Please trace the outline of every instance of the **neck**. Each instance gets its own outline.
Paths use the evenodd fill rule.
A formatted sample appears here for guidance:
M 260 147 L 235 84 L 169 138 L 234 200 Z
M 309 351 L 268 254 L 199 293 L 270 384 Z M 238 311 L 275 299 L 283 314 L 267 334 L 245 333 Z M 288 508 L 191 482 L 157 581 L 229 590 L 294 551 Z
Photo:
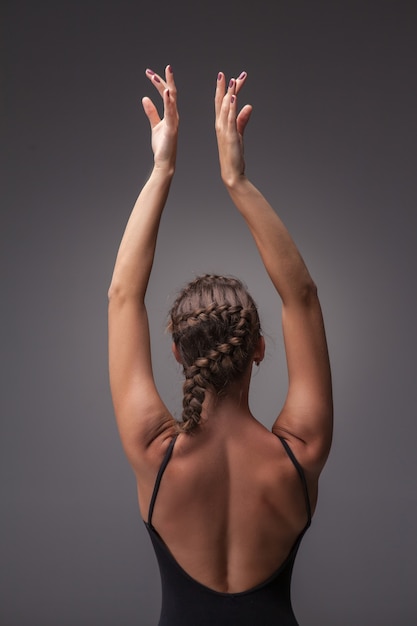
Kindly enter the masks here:
M 249 368 L 242 378 L 232 383 L 222 392 L 218 393 L 207 390 L 203 406 L 202 418 L 205 423 L 216 422 L 224 416 L 229 423 L 235 417 L 240 420 L 245 416 L 252 417 L 249 407 L 249 386 L 251 374 L 251 368 Z

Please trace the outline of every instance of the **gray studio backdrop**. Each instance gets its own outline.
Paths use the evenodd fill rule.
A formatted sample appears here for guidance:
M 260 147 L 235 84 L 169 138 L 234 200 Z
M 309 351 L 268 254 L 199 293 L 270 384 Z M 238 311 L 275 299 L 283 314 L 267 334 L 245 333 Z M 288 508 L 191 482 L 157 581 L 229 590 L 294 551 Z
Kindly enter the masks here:
M 259 304 L 267 341 L 267 357 L 253 380 L 252 411 L 264 424 L 271 425 L 285 396 L 286 384 L 279 304 L 249 236 L 220 184 L 213 127 L 212 99 L 218 70 L 230 77 L 245 69 L 250 76 L 239 101 L 255 105 L 246 140 L 247 171 L 289 225 L 318 285 L 325 315 L 334 379 L 335 405 L 335 444 L 323 475 L 317 515 L 300 551 L 294 574 L 293 604 L 301 626 L 411 626 L 417 623 L 416 373 L 416 114 L 417 4 L 411 1 L 339 2 L 290 1 L 145 3 L 140 1 L 26 2 L 1 2 L 2 112 L 1 220 L 2 247 L 1 539 L 0 622 L 2 626 L 154 626 L 157 620 L 160 596 L 157 566 L 138 512 L 133 476 L 124 457 L 114 423 L 107 376 L 106 349 L 107 290 L 120 237 L 131 207 L 152 166 L 148 125 L 140 104 L 141 96 L 154 94 L 143 72 L 148 65 L 159 72 L 171 62 L 178 80 L 181 129 L 177 174 L 162 223 L 148 301 L 154 347 L 155 374 L 164 399 L 177 415 L 181 406 L 180 373 L 170 354 L 170 339 L 164 333 L 165 315 L 176 289 L 199 272 L 224 272 L 243 277 Z

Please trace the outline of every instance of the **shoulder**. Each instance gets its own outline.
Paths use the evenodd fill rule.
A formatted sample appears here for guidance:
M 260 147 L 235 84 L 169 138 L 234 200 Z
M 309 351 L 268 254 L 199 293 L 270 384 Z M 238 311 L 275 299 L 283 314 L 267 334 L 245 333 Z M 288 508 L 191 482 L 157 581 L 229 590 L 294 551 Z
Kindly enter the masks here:
M 303 470 L 313 481 L 318 479 L 326 463 L 331 447 L 331 432 L 319 433 L 313 433 L 306 439 L 299 437 L 288 430 L 282 425 L 275 424 L 272 431 L 281 441 L 286 449 L 289 448 Z
M 128 446 L 124 441 L 124 447 L 127 458 L 137 480 L 138 486 L 146 484 L 154 480 L 162 463 L 169 450 L 170 446 L 173 446 L 177 435 L 175 424 L 173 423 L 151 438 L 140 438 Z

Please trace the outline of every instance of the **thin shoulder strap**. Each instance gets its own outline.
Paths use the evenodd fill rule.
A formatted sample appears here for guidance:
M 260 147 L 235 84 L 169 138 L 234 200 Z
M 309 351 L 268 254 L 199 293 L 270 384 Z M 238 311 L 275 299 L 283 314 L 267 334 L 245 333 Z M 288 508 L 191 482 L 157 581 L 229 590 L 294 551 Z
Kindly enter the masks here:
M 173 437 L 165 454 L 164 458 L 158 471 L 150 503 L 148 515 L 148 523 L 151 527 L 152 523 L 152 517 L 155 503 L 156 499 L 159 489 L 161 480 L 164 472 L 171 457 L 173 450 L 178 434 Z
M 305 476 L 304 470 L 296 458 L 292 450 L 286 440 L 282 436 L 277 435 L 281 442 L 290 459 L 296 468 L 301 480 L 303 487 L 306 503 L 308 519 L 307 528 L 311 523 L 311 506 L 308 491 L 307 482 Z

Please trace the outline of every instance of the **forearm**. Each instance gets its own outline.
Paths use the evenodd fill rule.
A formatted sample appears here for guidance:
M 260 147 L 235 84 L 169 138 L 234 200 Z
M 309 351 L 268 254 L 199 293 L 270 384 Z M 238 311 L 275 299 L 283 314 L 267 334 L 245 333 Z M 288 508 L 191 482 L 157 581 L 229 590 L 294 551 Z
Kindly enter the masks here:
M 117 294 L 124 297 L 131 296 L 140 299 L 144 299 L 147 286 L 153 262 L 160 220 L 168 195 L 173 175 L 173 170 L 154 168 L 149 178 L 145 184 L 135 204 L 127 224 L 118 252 L 109 292 L 109 298 Z
M 290 234 L 280 218 L 259 190 L 246 178 L 246 177 L 242 176 L 232 183 L 225 185 L 233 202 L 245 220 L 255 241 L 264 264 L 267 271 L 284 304 L 298 300 L 303 301 L 315 292 L 315 286 L 306 266 Z

